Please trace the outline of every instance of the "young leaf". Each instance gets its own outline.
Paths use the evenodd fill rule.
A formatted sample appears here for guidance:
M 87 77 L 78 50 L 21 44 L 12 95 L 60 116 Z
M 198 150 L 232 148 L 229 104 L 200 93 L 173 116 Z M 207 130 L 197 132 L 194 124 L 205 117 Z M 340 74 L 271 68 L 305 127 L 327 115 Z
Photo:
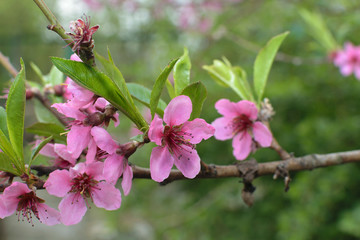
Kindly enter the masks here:
M 161 93 L 167 79 L 176 62 L 179 60 L 177 59 L 175 59 L 170 62 L 168 66 L 166 66 L 157 79 L 154 84 L 153 89 L 151 93 L 150 103 L 150 107 L 152 118 L 154 117 L 156 109 L 158 108 L 158 105 Z
M 66 75 L 68 76 L 77 83 L 93 92 L 97 95 L 103 97 L 110 102 L 113 106 L 121 111 L 133 121 L 139 129 L 147 129 L 148 125 L 138 110 L 123 94 L 118 87 L 108 76 L 84 63 L 60 58 L 52 57 L 52 61 L 55 66 Z
M 183 89 L 190 84 L 190 74 L 191 64 L 187 49 L 185 47 L 184 52 L 184 53 L 179 59 L 176 63 L 174 67 L 174 82 L 175 96 L 178 96 Z
M 204 85 L 200 82 L 196 82 L 188 86 L 182 91 L 181 95 L 185 95 L 189 96 L 192 102 L 193 109 L 190 117 L 190 121 L 200 116 L 203 104 L 207 96 L 207 91 Z
M 4 131 L 0 130 L 0 149 L 10 158 L 12 162 L 18 165 L 19 165 L 17 161 L 17 156 L 10 142 L 3 132 Z
M 43 75 L 43 74 L 40 69 L 35 63 L 31 62 L 30 61 L 30 65 L 33 70 L 39 78 L 44 86 L 46 83 L 46 81 Z
M 2 107 L 0 107 L 0 129 L 9 140 L 8 128 L 7 127 L 6 112 L 4 108 Z
M 45 107 L 41 104 L 39 100 L 35 99 L 34 100 L 34 109 L 35 115 L 38 121 L 44 123 L 54 123 L 60 125 L 62 125 L 61 124 L 57 118 Z
M 14 168 L 10 159 L 6 154 L 0 152 L 0 171 L 3 171 L 11 173 L 15 175 L 20 175 L 20 174 L 16 168 Z
M 148 107 L 150 107 L 150 104 L 151 90 L 139 84 L 133 83 L 127 83 L 127 86 L 133 98 L 143 104 Z M 159 99 L 158 108 L 157 106 L 156 112 L 158 115 L 162 117 L 164 113 L 164 109 L 165 109 L 167 105 L 166 104 L 162 99 Z
M 268 77 L 269 71 L 270 73 L 271 66 L 278 50 L 281 44 L 285 38 L 290 32 L 286 32 L 276 36 L 269 40 L 265 47 L 262 49 L 260 51 L 256 58 L 254 65 L 254 85 L 255 91 L 257 95 L 257 101 L 259 105 L 261 102 L 265 88 Z
M 47 138 L 40 143 L 37 147 L 33 149 L 31 155 L 29 163 L 29 166 L 31 166 L 31 165 L 34 160 L 39 154 L 39 153 L 43 147 L 53 139 L 53 136 L 51 136 Z
M 210 75 L 214 80 L 222 86 L 231 87 L 236 94 L 243 100 L 255 101 L 250 87 L 247 81 L 245 71 L 239 67 L 233 67 L 228 60 L 224 57 L 224 62 L 218 60 L 214 60 L 213 65 L 209 66 L 202 66 Z
M 176 97 L 174 88 L 170 81 L 168 80 L 170 79 L 167 79 L 165 85 L 166 83 L 166 87 L 169 95 L 171 99 L 175 98 Z
M 7 121 L 7 125 L 9 134 L 9 138 L 12 146 L 16 154 L 23 165 L 24 165 L 23 144 L 24 123 L 25 105 L 26 98 L 25 97 L 25 67 L 23 62 L 21 58 L 21 69 L 14 81 L 9 91 L 8 98 L 6 103 Z
M 26 128 L 26 130 L 27 132 L 42 136 L 47 136 L 45 137 L 53 136 L 54 139 L 59 140 L 63 142 L 66 142 L 66 137 L 63 135 L 62 135 L 65 131 L 65 130 L 62 126 L 52 123 L 36 123 Z
M 64 77 L 63 73 L 54 66 L 52 66 L 52 67 L 49 74 L 45 76 L 46 82 L 52 85 L 53 86 L 62 84 L 64 81 Z

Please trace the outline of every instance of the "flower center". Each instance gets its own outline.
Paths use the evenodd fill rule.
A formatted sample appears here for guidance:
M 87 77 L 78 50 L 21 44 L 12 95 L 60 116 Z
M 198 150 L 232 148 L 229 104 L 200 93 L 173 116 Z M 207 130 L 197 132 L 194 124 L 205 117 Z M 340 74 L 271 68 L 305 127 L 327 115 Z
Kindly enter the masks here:
M 232 130 L 233 128 L 233 133 L 236 134 L 240 132 L 245 131 L 250 128 L 251 128 L 253 123 L 246 115 L 242 114 L 241 115 L 233 119 L 232 123 L 231 124 Z
M 90 176 L 85 173 L 81 174 L 80 174 L 75 178 L 73 178 L 71 182 L 72 184 L 72 186 L 70 192 L 75 193 L 77 193 L 83 195 L 84 198 L 90 197 L 92 200 L 92 193 L 93 189 L 98 189 L 97 186 L 98 181 L 94 179 Z
M 17 197 L 20 199 L 18 203 L 17 210 L 18 220 L 20 220 L 20 215 L 22 215 L 22 220 L 26 219 L 26 220 L 34 226 L 33 222 L 32 221 L 32 214 L 41 222 L 39 217 L 39 213 L 37 207 L 38 203 L 42 203 L 45 201 L 42 199 L 37 197 L 35 193 L 32 190 L 31 192 L 23 194 Z
M 195 149 L 195 145 L 190 143 L 189 140 L 195 137 L 190 133 L 188 133 L 182 130 L 182 125 L 178 125 L 180 126 L 165 126 L 162 141 L 163 141 L 163 145 L 167 146 L 171 154 L 173 154 L 179 159 L 183 158 L 185 153 L 193 154 L 192 153 L 191 149 Z M 188 156 L 186 158 L 189 160 Z

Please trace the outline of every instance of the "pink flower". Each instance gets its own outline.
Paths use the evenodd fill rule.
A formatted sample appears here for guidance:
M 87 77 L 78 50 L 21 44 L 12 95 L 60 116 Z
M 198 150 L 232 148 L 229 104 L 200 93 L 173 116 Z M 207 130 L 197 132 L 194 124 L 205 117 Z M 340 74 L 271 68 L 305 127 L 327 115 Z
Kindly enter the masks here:
M 150 140 L 158 145 L 152 151 L 150 161 L 150 169 L 152 179 L 158 182 L 161 182 L 169 176 L 171 169 L 174 164 L 183 174 L 186 178 L 193 178 L 200 172 L 200 159 L 196 150 L 195 149 L 195 145 L 199 143 L 204 139 L 205 140 L 213 136 L 215 129 L 209 124 L 202 119 L 195 119 L 192 121 L 187 121 L 190 117 L 192 110 L 192 104 L 189 97 L 182 95 L 171 100 L 164 112 L 164 121 L 166 124 L 165 128 L 163 125 L 163 120 L 156 115 L 150 125 L 148 135 Z
M 234 103 L 226 99 L 220 99 L 215 105 L 215 107 L 219 113 L 223 115 L 223 117 L 216 119 L 212 124 L 215 128 L 215 138 L 219 140 L 225 140 L 233 138 L 232 146 L 234 147 L 233 154 L 237 160 L 243 160 L 247 158 L 252 149 L 253 140 L 252 137 L 263 147 L 270 147 L 272 140 L 272 135 L 268 128 L 264 124 L 259 121 L 255 121 L 257 118 L 258 111 L 254 103 L 245 100 Z
M 90 18 L 89 18 L 85 15 L 80 19 L 75 20 L 77 21 L 72 21 L 70 24 L 70 29 L 74 32 L 72 33 L 67 33 L 67 35 L 71 36 L 73 39 L 74 45 L 72 48 L 73 52 L 79 51 L 82 47 L 87 48 L 93 48 L 94 46 L 94 42 L 92 38 L 92 35 L 98 30 L 99 26 L 99 25 L 94 26 L 90 28 Z
M 62 223 L 66 225 L 71 225 L 79 223 L 87 211 L 88 200 L 86 199 L 90 198 L 96 206 L 108 210 L 114 210 L 120 208 L 121 202 L 121 192 L 111 184 L 105 181 L 103 174 L 103 162 L 96 162 L 91 164 L 79 163 L 75 167 L 70 169 L 70 171 L 64 170 L 57 170 L 51 173 L 48 179 L 44 185 L 49 194 L 59 197 L 63 197 L 59 205 L 60 214 Z
M 63 168 L 67 168 L 75 165 L 76 161 L 76 158 L 72 157 L 72 155 L 68 152 L 67 147 L 67 145 L 55 143 L 57 144 L 48 143 L 40 150 L 40 154 L 48 157 L 53 158 L 53 165 L 59 167 Z M 37 141 L 36 145 L 40 144 L 40 141 Z
M 121 149 L 119 145 L 114 141 L 109 133 L 105 129 L 98 127 L 92 127 L 91 133 L 97 146 L 102 150 L 108 153 L 104 162 L 104 168 L 103 173 L 106 181 L 112 184 L 116 184 L 117 180 L 122 176 L 123 176 L 122 184 L 122 188 L 125 195 L 128 195 L 131 189 L 132 183 L 133 174 L 132 169 L 128 164 L 128 160 L 121 153 Z
M 352 43 L 346 43 L 344 49 L 345 50 L 340 50 L 335 53 L 333 57 L 334 65 L 338 66 L 340 69 L 341 74 L 345 76 L 349 76 L 350 74 L 354 73 L 356 78 L 360 81 L 360 46 L 353 46 Z
M 3 195 L 0 196 L 0 219 L 11 215 L 15 212 L 17 212 L 18 218 L 22 215 L 22 220 L 26 219 L 30 223 L 33 225 L 32 218 L 32 214 L 41 222 L 47 225 L 54 225 L 60 223 L 60 216 L 59 212 L 54 209 L 49 207 L 45 204 L 43 199 L 37 197 L 34 191 L 30 190 L 26 184 L 18 182 L 14 182 L 8 187 L 4 191 Z

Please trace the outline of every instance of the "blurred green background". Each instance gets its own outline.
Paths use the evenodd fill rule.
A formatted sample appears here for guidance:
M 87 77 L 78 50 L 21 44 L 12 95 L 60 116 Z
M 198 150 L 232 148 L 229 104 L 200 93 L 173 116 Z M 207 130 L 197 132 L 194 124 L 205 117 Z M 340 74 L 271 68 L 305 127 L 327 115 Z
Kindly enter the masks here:
M 353 77 L 343 77 L 327 58 L 327 52 L 308 33 L 309 28 L 298 13 L 302 8 L 320 13 L 340 46 L 347 40 L 359 45 L 360 3 L 356 0 L 317 1 L 275 0 L 173 1 L 169 0 L 157 1 L 101 1 L 101 6 L 88 5 L 81 1 L 59 0 L 47 2 L 67 31 L 69 21 L 79 18 L 84 13 L 91 17 L 92 25 L 99 24 L 101 29 L 94 35 L 97 51 L 104 55 L 108 46 L 114 59 L 126 80 L 143 84 L 151 88 L 160 70 L 172 59 L 181 55 L 184 47 L 188 47 L 192 63 L 191 81 L 203 81 L 209 91 L 202 115 L 210 123 L 219 116 L 214 107 L 216 100 L 226 97 L 233 101 L 239 100 L 233 91 L 217 86 L 202 67 L 224 56 L 234 65 L 242 66 L 248 74 L 248 79 L 252 79 L 252 66 L 258 50 L 273 36 L 286 31 L 291 32 L 280 48 L 280 60 L 274 62 L 265 94 L 270 100 L 276 112 L 271 124 L 274 135 L 285 149 L 297 156 L 313 153 L 328 153 L 358 149 L 360 140 L 360 82 Z M 357 163 L 291 174 L 292 180 L 289 192 L 285 193 L 282 179 L 274 180 L 269 176 L 255 180 L 255 204 L 250 209 L 242 202 L 240 179 L 189 180 L 176 182 L 163 186 L 149 180 L 134 179 L 130 196 L 123 197 L 122 208 L 111 213 L 93 206 L 79 225 L 70 227 L 60 226 L 49 227 L 36 223 L 35 228 L 26 223 L 18 223 L 17 216 L 0 221 L 0 239 L 65 239 L 281 239 L 360 239 L 360 187 L 360 167 Z M 18 69 L 20 56 L 24 59 L 27 69 L 27 78 L 36 81 L 36 75 L 28 63 L 33 62 L 45 73 L 50 72 L 51 64 L 49 56 L 70 57 L 71 51 L 59 37 L 46 29 L 48 22 L 32 1 L 13 0 L 0 2 L 0 50 Z M 211 139 L 197 146 L 200 156 L 205 163 L 233 164 L 231 141 L 221 142 Z M 152 144 L 141 149 L 129 159 L 139 166 L 148 166 Z M 131 125 L 123 115 L 116 137 L 122 142 L 127 142 Z M 263 149 L 252 155 L 260 162 L 279 160 L 277 154 L 268 149 Z M 0 82 L 2 89 L 10 79 L 10 75 L 0 66 Z M 36 121 L 32 113 L 32 103 L 28 102 L 27 126 Z M 54 208 L 59 200 L 41 193 Z M 163 99 L 170 100 L 164 92 Z M 33 138 L 27 135 L 28 142 Z

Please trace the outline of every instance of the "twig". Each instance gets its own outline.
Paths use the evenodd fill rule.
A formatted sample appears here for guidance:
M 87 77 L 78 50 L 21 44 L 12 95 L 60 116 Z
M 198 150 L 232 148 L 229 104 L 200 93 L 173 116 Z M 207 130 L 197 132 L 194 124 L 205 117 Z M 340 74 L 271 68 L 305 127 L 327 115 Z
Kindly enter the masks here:
M 15 78 L 18 72 L 17 71 L 10 62 L 8 57 L 4 56 L 0 51 L 0 61 L 1 65 L 3 65 L 6 70 Z

